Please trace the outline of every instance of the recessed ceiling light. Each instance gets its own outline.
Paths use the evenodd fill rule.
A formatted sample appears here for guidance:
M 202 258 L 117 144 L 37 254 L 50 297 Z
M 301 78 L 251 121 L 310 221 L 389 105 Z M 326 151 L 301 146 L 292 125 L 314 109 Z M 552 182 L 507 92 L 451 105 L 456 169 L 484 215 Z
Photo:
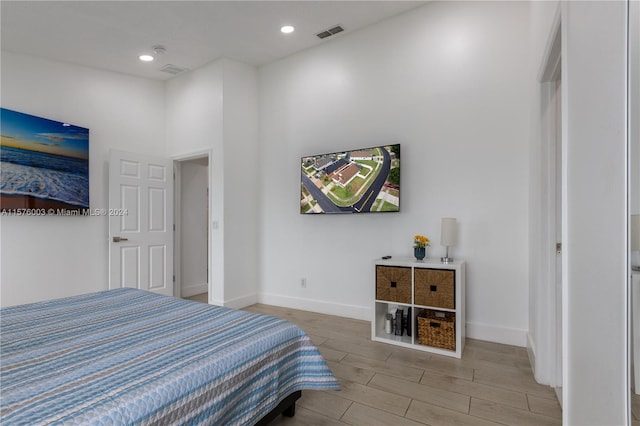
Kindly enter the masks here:
M 286 25 L 280 28 L 281 32 L 287 34 L 294 32 L 295 28 L 294 27 L 289 25 Z
M 142 54 L 144 55 L 140 55 L 139 58 L 142 61 L 149 62 L 154 60 L 154 57 L 150 55 L 146 54 Z

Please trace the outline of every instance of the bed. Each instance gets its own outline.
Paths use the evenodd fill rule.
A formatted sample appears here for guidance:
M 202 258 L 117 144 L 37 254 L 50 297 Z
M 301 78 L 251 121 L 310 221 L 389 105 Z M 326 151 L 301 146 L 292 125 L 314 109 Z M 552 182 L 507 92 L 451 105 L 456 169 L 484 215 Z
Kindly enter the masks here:
M 315 346 L 300 328 L 282 319 L 158 295 L 134 289 L 119 289 L 56 300 L 0 309 L 0 417 L 2 424 L 193 424 L 244 425 L 265 424 L 282 410 L 291 416 L 302 389 L 326 390 L 339 389 L 338 384 Z

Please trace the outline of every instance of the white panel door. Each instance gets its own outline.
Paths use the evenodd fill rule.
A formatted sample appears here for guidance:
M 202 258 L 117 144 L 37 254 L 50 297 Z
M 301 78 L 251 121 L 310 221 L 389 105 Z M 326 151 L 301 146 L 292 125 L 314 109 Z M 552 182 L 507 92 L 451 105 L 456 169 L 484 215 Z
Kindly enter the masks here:
M 110 154 L 109 173 L 109 289 L 131 287 L 173 296 L 173 168 L 171 160 L 126 152 L 112 150 Z

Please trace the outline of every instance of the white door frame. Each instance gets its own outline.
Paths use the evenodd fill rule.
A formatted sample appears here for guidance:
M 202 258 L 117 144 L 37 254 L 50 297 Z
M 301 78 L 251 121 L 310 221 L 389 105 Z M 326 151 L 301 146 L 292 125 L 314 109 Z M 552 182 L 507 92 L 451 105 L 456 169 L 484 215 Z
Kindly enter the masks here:
M 208 168 L 207 185 L 211 188 L 211 181 L 212 149 L 205 149 L 171 157 L 174 162 L 174 223 L 175 227 L 174 238 L 174 272 L 175 276 L 174 287 L 174 297 L 181 298 L 180 292 L 182 285 L 181 272 L 181 243 L 181 213 L 180 209 L 181 203 L 180 178 L 180 163 L 186 161 L 202 158 L 208 158 Z M 212 242 L 211 225 L 212 203 L 212 197 L 208 196 L 208 233 L 207 280 L 209 304 L 211 302 L 212 286 Z
M 566 191 L 561 190 L 561 197 L 557 198 L 557 182 L 560 181 L 560 188 L 566 188 L 566 170 L 563 137 L 558 131 L 564 120 L 560 106 L 556 101 L 556 92 L 561 72 L 561 13 L 558 7 L 554 20 L 538 76 L 541 92 L 541 103 L 543 114 L 541 118 L 541 159 L 540 187 L 542 194 L 540 209 L 540 223 L 539 268 L 538 283 L 534 318 L 537 341 L 534 370 L 536 379 L 539 383 L 547 384 L 557 389 L 562 386 L 562 359 L 563 349 L 562 330 L 557 327 L 562 321 L 562 299 L 564 275 L 558 287 L 558 269 L 567 257 L 564 249 L 561 255 L 560 265 L 557 265 L 557 256 L 555 252 L 558 230 L 556 219 L 560 211 L 566 212 Z M 563 216 L 560 220 L 562 232 L 566 232 Z M 557 166 L 562 170 L 562 175 L 558 177 Z M 558 400 L 562 403 L 561 394 L 557 391 Z

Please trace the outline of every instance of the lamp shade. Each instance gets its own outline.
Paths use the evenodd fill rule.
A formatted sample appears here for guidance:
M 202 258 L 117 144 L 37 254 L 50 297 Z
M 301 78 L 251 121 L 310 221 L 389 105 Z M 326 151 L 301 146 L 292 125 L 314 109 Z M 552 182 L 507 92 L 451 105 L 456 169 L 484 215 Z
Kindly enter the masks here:
M 631 251 L 640 251 L 640 214 L 632 214 L 630 222 L 630 233 L 631 231 L 630 241 Z
M 453 246 L 456 244 L 457 236 L 457 227 L 456 218 L 442 218 L 441 225 L 441 245 L 446 246 Z

